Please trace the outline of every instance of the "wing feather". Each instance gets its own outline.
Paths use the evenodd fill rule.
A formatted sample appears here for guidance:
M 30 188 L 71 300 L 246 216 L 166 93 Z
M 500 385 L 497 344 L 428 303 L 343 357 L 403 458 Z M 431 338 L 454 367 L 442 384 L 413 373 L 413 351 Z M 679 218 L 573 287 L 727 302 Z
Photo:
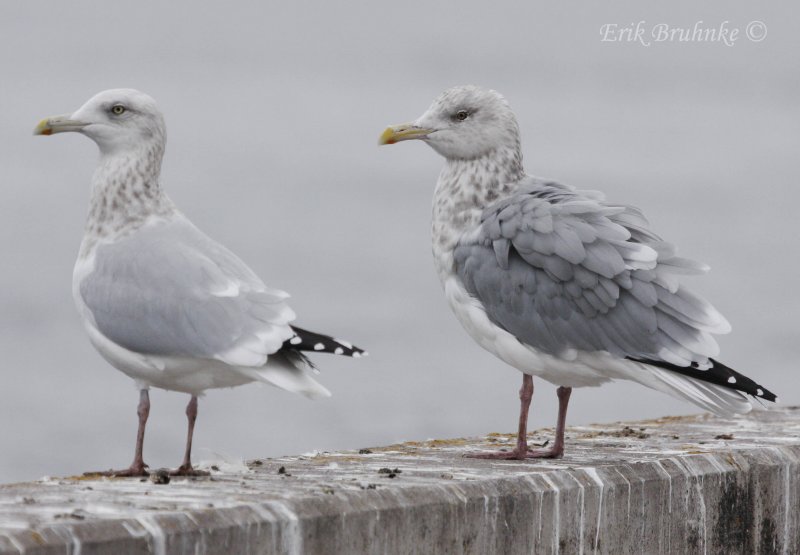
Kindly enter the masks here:
M 79 292 L 99 332 L 122 347 L 137 353 L 217 359 L 233 365 L 260 366 L 294 334 L 289 326 L 295 315 L 285 301 L 287 293 L 269 288 L 235 255 L 203 234 L 180 214 L 172 219 L 148 225 L 113 243 L 98 246 L 94 255 L 94 268 L 79 282 Z
M 719 349 L 711 334 L 727 332 L 727 322 L 709 303 L 680 286 L 675 275 L 700 273 L 707 268 L 702 264 L 676 256 L 676 249 L 653 233 L 641 212 L 633 207 L 606 204 L 600 195 L 592 199 L 566 188 L 537 181 L 485 209 L 479 228 L 465 233 L 454 250 L 455 270 L 469 293 L 480 301 L 490 319 L 526 344 L 555 356 L 573 350 L 606 351 L 620 357 L 659 360 L 680 366 L 703 366 Z

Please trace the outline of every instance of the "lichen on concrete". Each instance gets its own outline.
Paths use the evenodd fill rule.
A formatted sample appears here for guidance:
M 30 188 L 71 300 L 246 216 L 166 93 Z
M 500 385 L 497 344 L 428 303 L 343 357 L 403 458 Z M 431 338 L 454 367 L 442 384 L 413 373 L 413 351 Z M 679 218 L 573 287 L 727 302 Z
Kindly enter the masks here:
M 0 553 L 295 553 L 300 554 L 421 553 L 799 553 L 800 548 L 800 409 L 761 411 L 733 420 L 697 416 L 568 428 L 567 456 L 557 461 L 488 461 L 462 457 L 466 452 L 513 446 L 514 434 L 491 433 L 479 438 L 415 441 L 383 447 L 251 461 L 243 465 L 205 464 L 212 476 L 200 479 L 172 479 L 168 485 L 145 480 L 69 477 L 0 486 Z M 543 429 L 529 434 L 531 443 L 544 443 L 553 431 Z

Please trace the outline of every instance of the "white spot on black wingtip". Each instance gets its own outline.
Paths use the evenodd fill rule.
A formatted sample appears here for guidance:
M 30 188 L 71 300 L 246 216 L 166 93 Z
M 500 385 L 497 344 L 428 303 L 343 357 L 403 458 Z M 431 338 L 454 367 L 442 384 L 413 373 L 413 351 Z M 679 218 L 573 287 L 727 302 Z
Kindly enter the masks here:
M 759 387 L 756 391 L 756 395 L 759 396 L 763 396 L 764 393 L 762 389 L 760 388 Z
M 369 356 L 369 353 L 366 351 L 362 351 L 360 355 L 360 356 L 364 357 Z
M 290 344 L 295 345 L 299 344 L 303 341 L 302 340 L 299 336 L 296 335 L 290 339 Z
M 776 396 L 774 400 L 775 403 L 779 403 L 780 401 L 778 397 Z
M 356 351 L 352 353 L 352 358 L 359 358 L 363 355 L 360 352 Z
M 736 379 L 734 376 L 730 376 L 727 381 L 727 382 L 731 384 L 735 384 L 737 380 Z
M 344 351 L 343 350 L 341 347 L 338 347 L 334 350 L 334 354 L 338 355 L 342 355 Z
M 314 348 L 315 351 L 319 351 L 324 349 L 325 347 L 323 343 L 316 343 L 313 348 Z

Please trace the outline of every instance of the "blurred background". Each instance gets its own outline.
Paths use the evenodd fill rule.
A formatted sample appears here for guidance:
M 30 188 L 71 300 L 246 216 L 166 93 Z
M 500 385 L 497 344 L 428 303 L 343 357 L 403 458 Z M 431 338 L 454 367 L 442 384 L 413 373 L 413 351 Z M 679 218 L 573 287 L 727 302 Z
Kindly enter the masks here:
M 137 396 L 131 380 L 107 365 L 88 343 L 73 305 L 70 276 L 82 233 L 97 148 L 83 136 L 31 137 L 40 117 L 72 111 L 101 89 L 135 87 L 155 96 L 166 116 L 170 136 L 161 182 L 176 203 L 199 227 L 240 255 L 269 285 L 290 291 L 300 325 L 348 339 L 371 351 L 368 359 L 315 356 L 333 398 L 313 402 L 264 385 L 211 391 L 200 401 L 194 459 L 238 459 L 364 447 L 403 440 L 515 431 L 520 374 L 474 345 L 448 310 L 433 269 L 429 236 L 431 196 L 442 160 L 421 142 L 378 148 L 375 141 L 386 125 L 414 119 L 447 86 L 472 83 L 501 90 L 519 116 L 527 170 L 643 208 L 660 234 L 681 246 L 681 254 L 710 263 L 711 274 L 690 280 L 690 287 L 706 296 L 732 321 L 734 333 L 720 338 L 723 361 L 775 391 L 785 404 L 797 403 L 798 309 L 797 159 L 800 154 L 800 42 L 797 5 L 789 2 L 646 2 L 635 0 L 599 3 L 487 2 L 318 3 L 302 2 L 4 2 L 0 8 L 0 434 L 0 483 L 124 466 L 133 458 Z M 699 412 L 695 407 L 634 384 L 618 383 L 574 392 L 568 424 L 635 419 Z M 769 34 L 759 43 L 740 35 L 734 44 L 601 42 L 602 25 L 659 25 L 745 28 L 754 19 L 765 23 Z M 177 466 L 183 453 L 186 395 L 154 390 L 144 458 L 152 467 Z M 537 380 L 530 429 L 554 425 L 557 399 L 552 385 Z

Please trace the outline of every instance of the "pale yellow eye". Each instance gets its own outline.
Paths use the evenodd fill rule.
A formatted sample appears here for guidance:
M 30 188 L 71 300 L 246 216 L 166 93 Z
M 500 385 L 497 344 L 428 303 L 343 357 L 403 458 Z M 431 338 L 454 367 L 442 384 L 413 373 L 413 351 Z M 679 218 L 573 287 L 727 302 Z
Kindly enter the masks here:
M 125 113 L 126 109 L 124 106 L 117 104 L 119 105 L 116 105 L 112 106 L 111 111 L 114 115 L 120 115 L 124 113 Z

